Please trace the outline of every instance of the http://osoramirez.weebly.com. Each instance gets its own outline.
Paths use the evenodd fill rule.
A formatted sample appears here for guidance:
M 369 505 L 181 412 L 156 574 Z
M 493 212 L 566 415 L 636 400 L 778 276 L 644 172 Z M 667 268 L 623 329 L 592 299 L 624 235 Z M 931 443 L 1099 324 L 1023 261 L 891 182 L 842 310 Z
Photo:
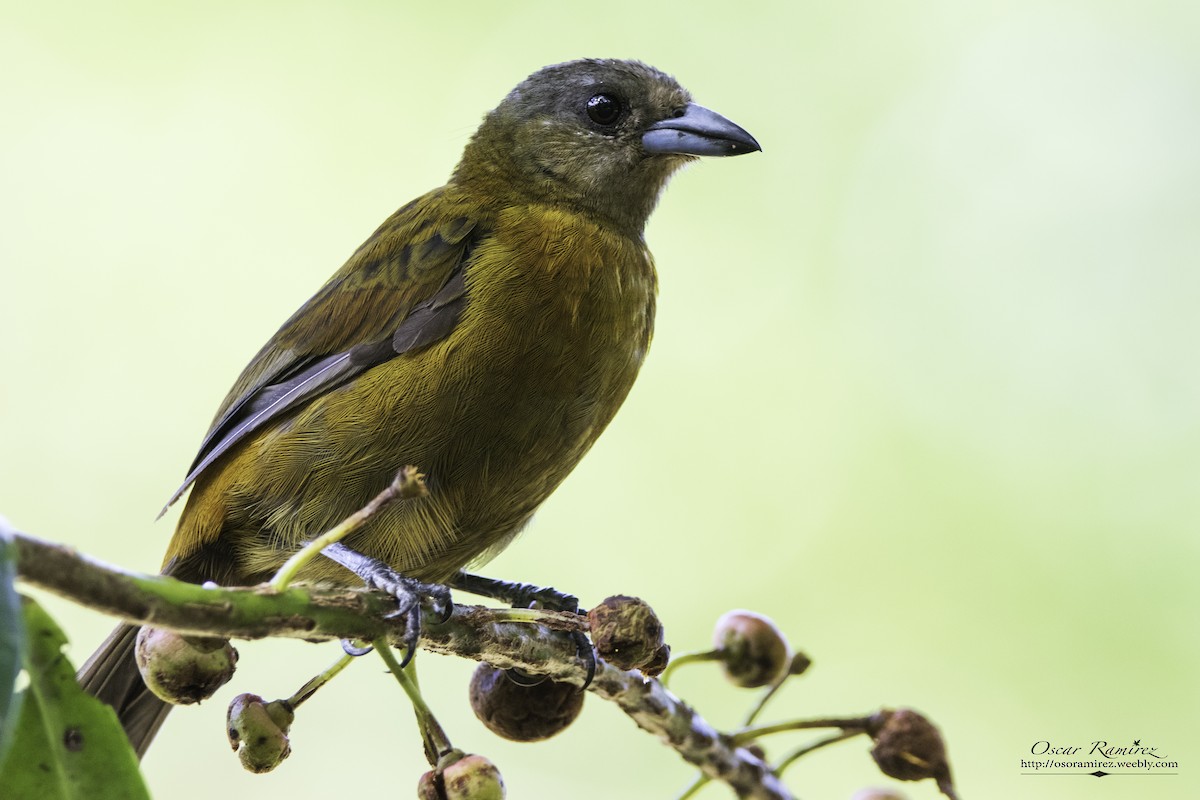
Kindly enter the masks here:
M 1132 746 L 1110 745 L 1108 741 L 1099 740 L 1091 742 L 1090 746 L 1056 746 L 1045 740 L 1039 740 L 1030 749 L 1031 758 L 1021 758 L 1020 763 L 1022 771 L 1069 770 L 1091 771 L 1097 770 L 1110 774 L 1116 771 L 1130 771 L 1153 772 L 1164 770 L 1177 770 L 1180 763 L 1157 752 L 1158 747 L 1141 745 L 1141 740 L 1135 740 Z

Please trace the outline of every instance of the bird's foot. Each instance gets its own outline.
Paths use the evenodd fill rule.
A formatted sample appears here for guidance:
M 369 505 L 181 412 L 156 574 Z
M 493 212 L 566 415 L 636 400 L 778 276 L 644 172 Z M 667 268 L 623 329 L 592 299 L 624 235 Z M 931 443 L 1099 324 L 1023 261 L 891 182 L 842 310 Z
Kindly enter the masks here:
M 549 610 L 580 613 L 578 598 L 549 587 L 539 587 L 534 585 L 500 580 L 459 571 L 450 581 L 450 587 L 509 603 L 515 608 L 539 607 Z
M 406 666 L 415 653 L 419 641 L 421 628 L 421 609 L 424 604 L 440 623 L 448 620 L 454 609 L 449 587 L 439 584 L 425 583 L 401 574 L 380 560 L 362 554 L 340 543 L 336 543 L 323 548 L 322 554 L 358 575 L 367 587 L 383 591 L 395 598 L 397 602 L 396 610 L 388 614 L 389 618 L 405 616 L 404 655 L 400 666 Z
M 580 610 L 578 598 L 551 588 L 489 578 L 460 571 L 450 581 L 450 585 L 456 589 L 510 603 L 515 608 L 539 607 L 544 609 L 579 614 Z M 585 675 L 583 690 L 590 686 L 596 672 L 596 654 L 591 642 L 582 631 L 573 631 L 571 635 L 575 641 L 577 657 L 584 663 Z M 520 685 L 535 685 L 545 679 L 517 670 L 508 670 L 509 677 Z

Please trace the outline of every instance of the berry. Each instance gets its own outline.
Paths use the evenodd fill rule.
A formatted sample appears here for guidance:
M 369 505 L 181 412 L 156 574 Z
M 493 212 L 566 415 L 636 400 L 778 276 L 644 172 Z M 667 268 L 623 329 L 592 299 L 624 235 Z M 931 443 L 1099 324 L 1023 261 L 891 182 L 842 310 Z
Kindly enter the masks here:
M 227 733 L 232 748 L 238 752 L 239 758 L 244 768 L 256 774 L 271 771 L 290 755 L 290 742 L 287 734 L 295 714 L 288 702 L 278 700 L 267 703 L 259 696 L 243 692 L 231 701 L 227 714 Z
M 462 754 L 458 750 L 441 759 L 436 768 L 423 774 L 419 780 L 417 792 L 418 800 L 504 800 L 506 793 L 503 779 L 495 765 L 483 756 Z
M 238 657 L 237 651 L 224 639 L 186 637 L 169 630 L 143 627 L 138 632 L 135 649 L 135 658 L 145 684 L 157 696 L 168 703 L 180 705 L 197 703 L 210 697 L 219 688 L 230 680 L 235 670 Z
M 726 613 L 718 621 L 714 629 L 713 648 L 721 653 L 726 676 L 735 685 L 746 688 L 752 688 L 770 685 L 783 676 L 792 664 L 792 658 L 787 640 L 771 619 L 754 612 L 743 610 L 734 610 Z
M 904 708 L 896 710 L 885 709 L 872 716 L 868 731 L 875 743 L 870 754 L 884 774 L 900 780 L 910 781 L 933 778 L 944 793 L 953 797 L 953 787 L 944 742 L 938 729 L 924 716 L 913 710 Z
M 592 638 L 599 656 L 620 669 L 638 669 L 655 662 L 664 644 L 663 626 L 650 606 L 638 598 L 620 595 L 607 598 L 599 605 L 589 611 L 588 616 Z
M 577 718 L 582 708 L 584 693 L 572 685 L 544 680 L 533 685 L 517 684 L 505 672 L 482 662 L 474 672 L 470 686 L 470 703 L 477 717 L 493 732 L 505 739 L 524 742 L 543 740 L 552 737 L 566 728 Z

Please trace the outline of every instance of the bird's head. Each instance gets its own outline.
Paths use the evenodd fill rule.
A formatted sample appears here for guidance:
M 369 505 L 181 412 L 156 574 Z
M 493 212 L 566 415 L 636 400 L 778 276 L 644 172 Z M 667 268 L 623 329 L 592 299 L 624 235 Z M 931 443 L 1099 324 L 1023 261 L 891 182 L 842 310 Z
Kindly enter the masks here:
M 453 178 L 457 183 L 481 185 L 489 196 L 571 206 L 639 235 L 668 178 L 679 166 L 699 155 L 730 156 L 761 149 L 751 134 L 720 115 L 692 102 L 690 94 L 668 75 L 637 61 L 587 59 L 550 66 L 539 70 L 516 87 L 495 110 L 489 113 L 466 149 Z

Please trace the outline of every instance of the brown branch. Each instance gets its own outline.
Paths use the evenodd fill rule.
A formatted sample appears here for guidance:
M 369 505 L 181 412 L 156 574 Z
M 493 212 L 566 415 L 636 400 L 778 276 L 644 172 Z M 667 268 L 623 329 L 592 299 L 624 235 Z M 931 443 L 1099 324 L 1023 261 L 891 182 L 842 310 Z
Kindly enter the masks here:
M 167 628 L 190 634 L 246 639 L 286 637 L 317 641 L 381 638 L 402 647 L 405 628 L 403 618 L 388 619 L 395 603 L 387 595 L 375 591 L 305 587 L 276 591 L 267 586 L 244 588 L 203 587 L 162 576 L 149 576 L 109 566 L 69 548 L 15 532 L 0 520 L 0 536 L 11 535 L 17 544 L 19 579 L 84 605 L 135 623 Z M 791 800 L 792 795 L 763 762 L 719 732 L 658 682 L 635 671 L 622 671 L 598 659 L 596 676 L 589 689 L 596 695 L 617 704 L 633 720 L 711 778 L 726 783 L 741 797 L 757 800 Z M 440 624 L 430 619 L 424 620 L 420 645 L 427 650 L 487 662 L 500 669 L 514 668 L 581 686 L 586 673 L 573 639 L 562 632 L 585 630 L 585 619 L 572 613 L 539 612 L 537 624 L 512 621 L 509 611 L 457 604 L 450 619 Z
M 748 751 L 732 744 L 728 736 L 717 731 L 691 707 L 669 692 L 658 680 L 644 677 L 638 672 L 623 671 L 599 661 L 596 677 L 590 689 L 597 695 L 614 702 L 642 728 L 653 734 L 712 779 L 728 783 L 740 797 L 762 800 L 790 800 L 792 794 L 770 770 L 769 766 Z

